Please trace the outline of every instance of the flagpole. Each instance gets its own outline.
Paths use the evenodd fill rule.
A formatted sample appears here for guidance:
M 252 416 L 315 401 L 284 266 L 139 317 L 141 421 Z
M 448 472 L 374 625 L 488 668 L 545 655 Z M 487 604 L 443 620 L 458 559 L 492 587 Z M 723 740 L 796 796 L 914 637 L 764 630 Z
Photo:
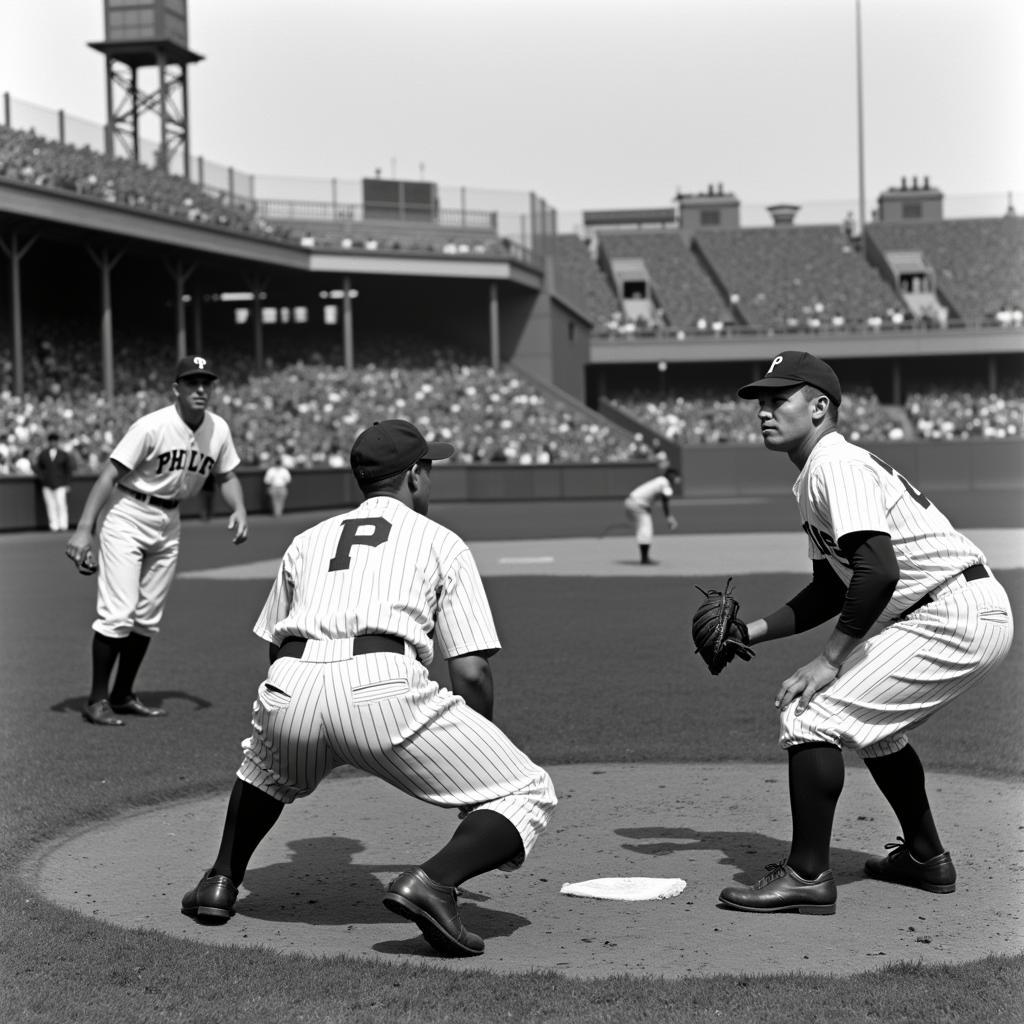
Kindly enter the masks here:
M 866 226 L 865 199 L 865 173 L 864 140 L 862 49 L 861 22 L 861 7 L 860 0 L 855 0 L 856 28 L 856 63 L 857 97 L 858 150 L 859 216 L 860 230 L 862 237 Z

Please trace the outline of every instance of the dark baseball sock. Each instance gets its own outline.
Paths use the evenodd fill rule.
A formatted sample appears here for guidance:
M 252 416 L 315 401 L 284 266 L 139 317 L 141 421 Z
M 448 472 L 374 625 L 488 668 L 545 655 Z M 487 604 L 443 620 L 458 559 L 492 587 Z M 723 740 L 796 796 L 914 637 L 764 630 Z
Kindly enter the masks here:
M 285 805 L 281 802 L 236 777 L 230 797 L 219 851 L 210 873 L 230 877 L 237 886 L 242 882 L 250 859 L 261 841 L 269 832 L 278 819 Z
M 132 632 L 122 641 L 115 680 L 110 695 L 111 702 L 115 704 L 125 703 L 132 695 L 134 682 L 151 639 L 148 635 Z
M 835 809 L 844 784 L 845 768 L 841 749 L 829 743 L 820 742 L 803 744 L 788 748 L 789 762 L 789 785 L 793 827 L 791 850 L 787 862 L 796 873 L 805 879 L 812 879 L 829 868 L 831 836 Z
M 91 690 L 88 702 L 92 704 L 107 698 L 110 678 L 125 638 L 109 637 L 94 631 L 91 650 L 92 670 Z
M 523 855 L 524 849 L 519 831 L 503 814 L 484 809 L 472 812 L 465 817 L 446 846 L 421 866 L 423 871 L 439 885 L 456 886 L 471 878 L 496 868 Z
M 940 854 L 944 851 L 932 814 L 926 790 L 924 768 L 915 750 L 908 744 L 896 753 L 874 758 L 865 758 L 864 762 L 876 784 L 893 809 L 899 821 L 905 842 L 911 854 L 922 862 Z
M 650 559 L 649 558 L 649 545 L 639 545 L 639 548 L 641 560 L 642 563 L 648 563 Z

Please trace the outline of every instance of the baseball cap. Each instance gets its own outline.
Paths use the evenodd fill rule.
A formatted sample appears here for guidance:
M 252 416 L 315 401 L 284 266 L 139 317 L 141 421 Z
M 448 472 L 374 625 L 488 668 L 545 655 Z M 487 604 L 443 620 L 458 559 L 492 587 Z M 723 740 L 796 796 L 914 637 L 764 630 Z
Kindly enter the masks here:
M 757 398 L 762 391 L 785 388 L 800 384 L 809 384 L 817 388 L 833 400 L 837 406 L 841 403 L 841 386 L 837 375 L 829 364 L 809 353 L 797 351 L 785 351 L 773 358 L 764 377 L 739 389 L 737 395 L 741 398 Z
M 210 367 L 210 360 L 205 357 L 197 355 L 189 355 L 180 359 L 177 364 L 174 379 L 177 380 L 187 376 L 191 377 L 202 376 L 215 380 L 219 377 Z
M 448 459 L 455 453 L 454 447 L 445 441 L 428 443 L 416 426 L 409 421 L 393 419 L 382 421 L 377 421 L 358 436 L 353 444 L 350 455 L 350 464 L 359 483 L 371 483 L 404 471 L 423 459 L 434 461 Z

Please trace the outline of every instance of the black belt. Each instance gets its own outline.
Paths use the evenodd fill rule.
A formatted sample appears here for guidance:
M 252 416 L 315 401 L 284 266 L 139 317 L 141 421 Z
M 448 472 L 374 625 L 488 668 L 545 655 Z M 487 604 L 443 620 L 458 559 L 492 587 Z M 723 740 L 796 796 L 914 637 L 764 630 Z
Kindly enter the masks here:
M 406 642 L 402 639 L 393 635 L 381 634 L 365 634 L 353 637 L 353 655 L 357 656 L 372 653 L 393 653 L 404 654 L 406 650 Z M 300 658 L 304 651 L 308 638 L 296 637 L 286 637 L 281 642 L 274 660 L 281 657 Z
M 177 507 L 179 503 L 177 500 L 172 500 L 166 499 L 136 491 L 121 484 L 117 484 L 118 489 L 124 492 L 143 503 L 151 504 L 157 507 L 168 509 L 173 509 Z
M 965 581 L 970 582 L 990 576 L 991 574 L 987 567 L 979 563 L 968 567 L 959 574 Z M 934 590 L 927 593 L 913 605 L 901 614 L 900 618 L 904 618 L 935 600 Z

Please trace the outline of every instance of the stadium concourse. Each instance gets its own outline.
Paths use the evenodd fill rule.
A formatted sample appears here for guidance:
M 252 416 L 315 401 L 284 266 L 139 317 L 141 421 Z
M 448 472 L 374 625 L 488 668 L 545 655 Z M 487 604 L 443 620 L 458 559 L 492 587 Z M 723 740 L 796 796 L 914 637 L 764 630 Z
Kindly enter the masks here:
M 849 975 L 904 960 L 931 966 L 961 963 L 1024 949 L 1024 900 L 996 880 L 1020 865 L 1021 789 L 1019 782 L 933 772 L 932 789 L 945 809 L 946 842 L 957 851 L 960 879 L 956 898 L 873 882 L 863 876 L 864 852 L 877 848 L 888 810 L 865 770 L 851 764 L 832 846 L 841 902 L 836 918 L 788 918 L 728 913 L 715 905 L 720 887 L 756 874 L 785 831 L 785 767 L 776 763 L 588 763 L 548 765 L 561 798 L 556 820 L 522 871 L 512 874 L 492 873 L 467 883 L 459 899 L 466 925 L 486 938 L 487 950 L 480 960 L 441 961 L 411 929 L 385 912 L 379 899 L 390 877 L 448 833 L 448 817 L 347 768 L 333 774 L 312 798 L 293 804 L 252 860 L 234 918 L 222 927 L 201 927 L 179 914 L 178 899 L 209 858 L 224 815 L 224 795 L 198 797 L 132 811 L 63 836 L 38 852 L 21 870 L 46 899 L 106 924 L 153 930 L 215 946 L 269 949 L 315 957 L 345 956 L 405 964 L 426 957 L 453 970 L 554 971 L 580 978 L 627 974 L 681 978 L 736 972 Z M 710 572 L 790 573 L 805 559 L 804 540 L 792 533 L 724 536 L 707 533 L 659 537 L 660 574 L 707 579 Z M 628 538 L 608 536 L 557 541 L 473 541 L 484 576 L 557 574 L 636 575 L 640 567 L 625 564 Z M 686 884 L 672 897 L 629 902 L 566 895 L 561 886 L 594 879 L 640 878 Z M 974 531 L 998 571 L 1024 568 L 1021 529 Z M 196 566 L 183 573 L 183 579 L 207 582 L 271 578 L 275 559 L 230 567 Z

